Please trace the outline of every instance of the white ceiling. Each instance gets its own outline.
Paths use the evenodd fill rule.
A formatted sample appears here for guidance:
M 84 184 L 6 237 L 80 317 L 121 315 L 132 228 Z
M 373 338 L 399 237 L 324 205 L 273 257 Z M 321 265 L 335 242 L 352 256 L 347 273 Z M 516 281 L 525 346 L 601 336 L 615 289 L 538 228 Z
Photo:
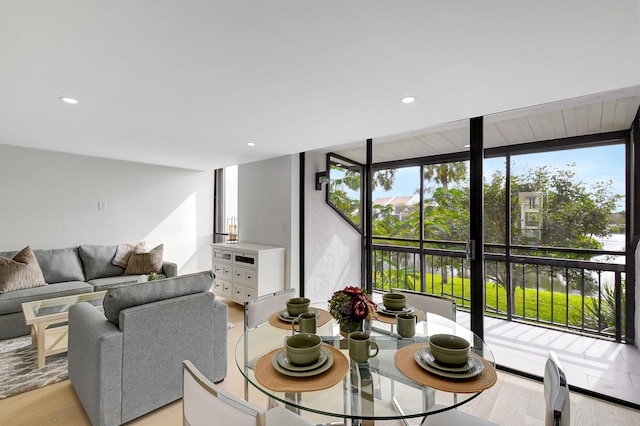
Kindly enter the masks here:
M 372 138 L 384 141 L 462 119 L 640 86 L 640 1 L 634 0 L 599 1 L 571 0 L 500 1 L 382 0 L 226 0 L 107 0 L 0 0 L 0 144 L 20 146 L 203 170 L 311 150 L 335 148 Z M 76 97 L 81 103 L 72 107 L 59 101 L 60 96 Z M 415 94 L 419 100 L 408 106 L 400 102 L 401 96 Z

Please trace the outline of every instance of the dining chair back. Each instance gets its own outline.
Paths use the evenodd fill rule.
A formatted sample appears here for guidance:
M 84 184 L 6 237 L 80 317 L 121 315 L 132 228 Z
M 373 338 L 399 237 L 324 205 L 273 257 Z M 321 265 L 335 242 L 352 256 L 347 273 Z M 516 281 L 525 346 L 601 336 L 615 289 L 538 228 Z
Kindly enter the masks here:
M 269 319 L 270 315 L 285 308 L 287 300 L 295 296 L 295 289 L 291 288 L 264 295 L 257 298 L 250 300 L 244 302 L 244 331 L 243 335 L 244 351 L 244 357 L 245 363 L 244 368 L 245 374 L 248 374 L 248 370 L 253 368 L 254 360 L 250 360 L 248 356 L 248 349 L 249 345 L 248 338 L 248 330 Z M 244 398 L 248 401 L 249 393 L 249 384 L 245 379 L 244 386 Z M 268 402 L 271 404 L 271 400 Z
M 294 287 L 276 292 L 267 294 L 251 300 L 244 302 L 244 327 L 245 331 L 268 319 L 270 315 L 277 311 L 285 308 L 287 300 L 294 297 L 295 293 Z
M 437 314 L 454 321 L 456 320 L 456 306 L 455 299 L 446 297 L 423 293 L 406 289 L 392 288 L 391 292 L 405 295 L 406 297 L 407 304 L 426 313 L 428 312 Z
M 312 424 L 301 417 L 282 407 L 277 407 L 268 411 L 259 407 L 223 390 L 209 380 L 189 361 L 185 360 L 183 364 L 183 421 L 185 426 L 231 425 L 238 426 L 311 426 Z
M 449 298 L 398 288 L 392 288 L 391 292 L 405 295 L 407 304 L 425 313 L 429 312 L 438 314 L 455 322 L 456 314 L 456 307 L 455 300 Z M 423 390 L 423 404 L 430 407 L 435 401 L 435 395 L 433 390 Z M 391 383 L 392 402 L 398 411 L 402 413 L 402 408 L 400 402 L 395 396 L 394 382 Z M 408 426 L 409 422 L 405 419 L 403 423 Z
M 546 362 L 544 376 L 544 392 L 546 409 L 545 416 L 545 426 L 568 426 L 570 423 L 570 402 L 569 389 L 564 371 L 555 353 L 550 351 Z

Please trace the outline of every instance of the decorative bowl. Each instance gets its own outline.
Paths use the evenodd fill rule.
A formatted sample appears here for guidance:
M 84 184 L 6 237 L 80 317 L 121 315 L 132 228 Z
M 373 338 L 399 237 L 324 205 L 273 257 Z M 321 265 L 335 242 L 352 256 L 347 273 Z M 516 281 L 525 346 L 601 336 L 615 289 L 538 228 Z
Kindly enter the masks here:
M 317 361 L 320 356 L 322 340 L 321 338 L 315 334 L 307 333 L 299 333 L 287 338 L 285 342 L 286 354 L 292 364 L 299 365 L 308 365 Z
M 429 337 L 429 344 L 431 353 L 437 362 L 446 365 L 454 366 L 459 365 L 463 365 L 467 363 L 469 355 L 470 345 L 466 339 L 455 335 L 447 334 L 437 334 Z
M 400 311 L 404 309 L 406 305 L 406 296 L 402 294 L 396 293 L 387 293 L 382 296 L 384 306 L 387 310 Z
M 286 303 L 287 311 L 291 316 L 297 316 L 302 313 L 309 312 L 310 299 L 301 297 L 289 299 Z

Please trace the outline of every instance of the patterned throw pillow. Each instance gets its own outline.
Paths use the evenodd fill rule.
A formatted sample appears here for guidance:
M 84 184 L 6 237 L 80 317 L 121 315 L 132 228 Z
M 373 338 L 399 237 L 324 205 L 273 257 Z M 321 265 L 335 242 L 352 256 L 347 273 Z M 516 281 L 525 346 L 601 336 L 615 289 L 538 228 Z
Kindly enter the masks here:
M 29 245 L 9 259 L 4 257 L 0 257 L 0 294 L 17 290 L 43 286 L 47 285 L 37 260 Z
M 116 253 L 114 257 L 111 262 L 114 265 L 119 266 L 123 268 L 127 267 L 129 259 L 135 247 L 139 247 L 144 248 L 145 242 L 143 241 L 138 243 L 129 243 L 119 244 L 117 247 Z
M 124 275 L 133 275 L 148 274 L 152 272 L 160 273 L 162 272 L 163 252 L 163 243 L 145 253 L 144 248 L 137 246 L 134 248 L 128 262 Z

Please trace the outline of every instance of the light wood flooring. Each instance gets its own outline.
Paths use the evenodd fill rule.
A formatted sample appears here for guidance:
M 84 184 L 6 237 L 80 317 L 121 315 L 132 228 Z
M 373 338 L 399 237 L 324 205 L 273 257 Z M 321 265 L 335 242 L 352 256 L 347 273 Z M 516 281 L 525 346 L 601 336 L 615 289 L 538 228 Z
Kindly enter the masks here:
M 543 396 L 543 388 L 541 383 L 503 372 L 498 372 L 498 381 L 496 385 L 460 409 L 503 425 L 543 426 L 544 401 Z M 90 424 L 69 381 L 62 382 L 0 401 L 0 425 L 62 425 L 69 426 Z M 628 408 L 576 393 L 571 393 L 571 424 L 576 426 L 601 425 L 621 425 L 640 426 L 640 412 Z M 240 306 L 229 301 L 229 319 L 236 327 L 229 329 L 228 342 L 228 376 L 220 386 L 239 396 L 243 395 L 243 382 L 242 377 L 236 366 L 234 357 L 235 345 L 242 332 L 243 313 Z M 130 425 L 178 426 L 182 424 L 182 403 L 178 401 L 130 423 Z M 250 393 L 252 402 L 263 405 L 265 400 L 254 390 Z M 316 417 L 305 414 L 313 422 L 324 423 L 338 419 Z M 401 425 L 401 422 L 376 422 L 377 425 Z

